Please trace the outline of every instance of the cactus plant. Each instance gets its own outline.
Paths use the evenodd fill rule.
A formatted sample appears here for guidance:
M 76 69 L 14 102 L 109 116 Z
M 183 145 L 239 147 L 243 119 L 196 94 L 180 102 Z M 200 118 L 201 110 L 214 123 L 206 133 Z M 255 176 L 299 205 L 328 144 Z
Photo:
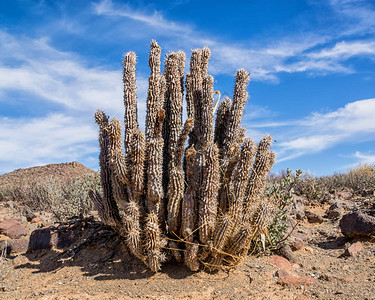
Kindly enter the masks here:
M 111 120 L 101 111 L 96 111 L 95 118 L 99 128 L 101 183 L 103 187 L 103 196 L 95 191 L 89 192 L 103 222 L 114 228 L 122 236 L 131 253 L 142 261 L 154 272 L 159 271 L 163 262 L 173 258 L 177 261 L 183 261 L 193 272 L 203 267 L 212 270 L 234 266 L 246 255 L 252 240 L 268 228 L 275 215 L 275 205 L 264 200 L 265 179 L 274 162 L 275 156 L 270 149 L 272 138 L 266 134 L 257 147 L 251 138 L 245 138 L 245 129 L 240 126 L 244 108 L 248 98 L 247 87 L 251 75 L 243 69 L 237 71 L 233 99 L 226 98 L 220 103 L 214 123 L 214 78 L 206 73 L 211 52 L 207 47 L 193 50 L 190 62 L 190 70 L 184 82 L 185 55 L 182 51 L 169 53 L 166 57 L 164 72 L 161 74 L 161 47 L 152 40 L 149 59 L 150 72 L 147 105 L 145 133 L 140 130 L 137 114 L 136 85 L 136 54 L 128 51 L 123 62 L 124 102 L 125 107 L 124 150 L 122 145 L 121 124 L 115 118 Z M 188 119 L 183 123 L 182 117 L 184 89 L 185 86 Z

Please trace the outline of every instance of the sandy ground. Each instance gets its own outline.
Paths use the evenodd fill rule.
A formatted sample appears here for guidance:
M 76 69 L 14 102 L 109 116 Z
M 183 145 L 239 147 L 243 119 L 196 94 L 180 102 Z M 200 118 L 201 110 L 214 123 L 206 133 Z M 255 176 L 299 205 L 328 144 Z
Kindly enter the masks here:
M 202 271 L 194 273 L 179 264 L 166 264 L 158 274 L 152 273 L 140 262 L 126 255 L 121 258 L 115 253 L 106 263 L 103 259 L 111 245 L 104 249 L 102 245 L 95 245 L 85 249 L 74 259 L 61 264 L 54 264 L 52 260 L 59 252 L 50 250 L 29 254 L 23 253 L 7 258 L 2 258 L 0 264 L 0 299 L 181 299 L 375 299 L 375 243 L 371 241 L 362 241 L 364 249 L 357 257 L 348 257 L 343 254 L 346 247 L 352 242 L 343 237 L 336 222 L 326 221 L 320 224 L 300 223 L 296 229 L 307 234 L 309 238 L 307 246 L 294 253 L 298 259 L 298 263 L 291 263 L 284 268 L 292 278 L 308 280 L 294 286 L 292 283 L 281 284 L 279 267 L 270 262 L 273 253 L 264 253 L 258 257 L 250 256 L 232 271 L 212 274 Z M 315 212 L 322 214 L 326 207 L 315 207 Z

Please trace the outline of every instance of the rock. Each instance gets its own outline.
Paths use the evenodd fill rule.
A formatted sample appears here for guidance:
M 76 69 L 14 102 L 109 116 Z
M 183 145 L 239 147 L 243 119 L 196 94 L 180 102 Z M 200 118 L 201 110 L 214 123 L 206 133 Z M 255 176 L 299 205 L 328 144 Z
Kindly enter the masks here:
M 319 215 L 310 211 L 305 211 L 305 215 L 309 222 L 312 223 L 321 223 L 325 220 L 322 219 L 324 218 Z
M 22 212 L 22 214 L 26 219 L 29 222 L 33 219 L 37 217 L 37 215 L 35 214 L 30 210 L 26 208 L 24 208 Z
M 335 220 L 339 218 L 345 213 L 345 209 L 346 205 L 344 202 L 340 201 L 337 201 L 334 203 L 327 209 L 326 214 L 327 218 Z
M 307 235 L 303 233 L 299 232 L 293 232 L 291 235 L 288 243 L 292 250 L 295 251 L 303 249 L 307 244 Z
M 340 223 L 340 227 L 342 234 L 350 238 L 369 237 L 375 234 L 375 217 L 365 214 L 359 211 L 353 212 L 345 215 L 341 218 Z
M 23 236 L 27 235 L 28 231 L 27 230 L 23 225 L 22 223 L 15 219 L 9 219 L 1 222 L 0 223 L 0 233 L 9 237 L 13 239 L 17 239 Z
M 73 244 L 78 241 L 80 237 L 84 234 L 84 231 L 70 230 L 65 230 L 59 231 L 55 228 L 51 227 L 45 227 L 47 228 L 36 229 L 31 233 L 29 242 L 28 251 L 32 251 L 39 250 L 55 248 L 62 249 L 69 247 Z
M 278 280 L 277 283 L 284 286 L 300 286 L 313 285 L 318 283 L 319 282 L 315 279 L 311 277 L 305 276 L 300 277 L 292 276 L 287 276 L 289 277 L 283 278 Z
M 269 258 L 269 262 L 273 264 L 279 268 L 282 269 L 286 270 L 290 270 L 292 267 L 291 263 L 285 258 L 281 256 L 277 255 L 274 255 Z
M 306 216 L 305 217 L 305 212 L 303 211 L 299 211 L 298 209 L 295 213 L 295 215 L 297 220 L 301 220 L 301 221 L 305 220 Z
M 38 223 L 42 221 L 42 218 L 40 217 L 36 217 L 34 218 L 30 221 L 30 222 L 34 224 L 34 223 Z
M 11 239 L 0 241 L 0 248 L 5 248 L 5 246 L 7 250 L 7 254 L 12 254 L 17 253 L 24 252 L 27 250 L 28 246 L 28 239 L 24 239 L 26 238 L 22 239 Z
M 284 246 L 278 250 L 279 254 L 280 254 L 284 257 L 289 261 L 293 263 L 297 263 L 298 262 L 298 258 L 296 256 L 293 252 L 290 246 L 288 245 L 286 245 Z
M 49 228 L 43 228 L 34 230 L 31 234 L 30 237 L 29 242 L 28 251 L 33 251 L 37 250 L 50 249 L 55 246 L 57 245 L 58 237 L 58 236 L 57 232 L 48 227 Z
M 364 250 L 363 246 L 361 242 L 357 242 L 352 244 L 346 249 L 344 254 L 347 256 L 349 256 L 356 257 L 360 252 Z
M 8 207 L 13 209 L 15 206 L 16 205 L 14 201 L 10 200 L 11 201 L 7 201 L 6 204 Z
M 289 276 L 289 274 L 286 270 L 282 269 L 280 269 L 276 271 L 275 276 L 281 278 L 279 279 L 285 278 Z
M 319 277 L 319 279 L 335 283 L 337 284 L 338 282 L 347 283 L 351 283 L 355 281 L 352 278 L 348 277 L 346 277 L 332 276 L 324 274 Z

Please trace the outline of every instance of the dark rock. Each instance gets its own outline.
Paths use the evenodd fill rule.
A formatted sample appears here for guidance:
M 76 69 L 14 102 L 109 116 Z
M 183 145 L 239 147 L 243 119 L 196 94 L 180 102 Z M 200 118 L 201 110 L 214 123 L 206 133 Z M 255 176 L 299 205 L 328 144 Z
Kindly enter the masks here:
M 63 249 L 68 247 L 77 242 L 82 235 L 83 231 L 70 230 L 64 231 L 59 231 L 55 228 L 51 227 L 36 229 L 31 233 L 29 242 L 28 251 L 32 251 L 39 250 L 55 248 Z
M 327 218 L 335 220 L 341 217 L 345 212 L 348 206 L 347 203 L 346 203 L 342 201 L 337 201 L 334 203 L 327 209 L 326 214 Z
M 26 208 L 24 208 L 22 212 L 22 215 L 27 218 L 25 219 L 29 222 L 33 219 L 37 217 L 37 215 L 35 214 L 30 210 Z
M 292 250 L 295 251 L 303 249 L 307 244 L 307 235 L 303 233 L 297 232 L 293 232 L 291 235 L 288 243 Z
M 356 257 L 360 252 L 364 250 L 363 246 L 361 242 L 357 242 L 352 244 L 345 250 L 345 255 L 348 256 Z
M 0 223 L 0 233 L 9 237 L 13 239 L 17 239 L 23 236 L 27 235 L 28 231 L 27 230 L 23 225 L 23 224 L 16 219 L 9 219 L 1 222 Z
M 289 245 L 285 245 L 278 250 L 279 254 L 286 258 L 287 260 L 291 262 L 296 263 L 299 261 L 297 257 L 293 252 L 290 246 Z
M 57 232 L 48 227 L 49 228 L 43 228 L 35 230 L 31 233 L 29 241 L 28 251 L 41 250 L 46 249 L 50 249 L 56 245 L 57 245 L 58 236 Z
M 375 217 L 365 214 L 359 211 L 344 215 L 340 221 L 340 227 L 342 234 L 350 238 L 366 237 L 370 237 L 375 234 Z
M 305 211 L 305 215 L 309 222 L 312 223 L 322 223 L 324 221 L 322 216 L 319 215 L 310 211 Z

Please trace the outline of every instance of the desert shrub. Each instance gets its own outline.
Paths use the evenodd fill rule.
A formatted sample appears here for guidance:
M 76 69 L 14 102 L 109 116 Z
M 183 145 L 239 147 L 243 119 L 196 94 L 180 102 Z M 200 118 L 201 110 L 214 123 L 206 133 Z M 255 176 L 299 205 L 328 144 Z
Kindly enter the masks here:
M 361 164 L 345 173 L 335 174 L 330 176 L 318 177 L 313 176 L 310 174 L 306 173 L 297 184 L 295 190 L 296 194 L 305 196 L 310 202 L 316 202 L 323 203 L 329 200 L 330 194 L 334 194 L 336 191 L 345 190 L 349 191 L 355 195 L 365 195 L 374 191 L 375 191 L 375 167 L 367 164 Z
M 295 191 L 297 195 L 303 195 L 308 199 L 310 203 L 316 202 L 323 203 L 327 201 L 329 196 L 329 189 L 327 184 L 328 182 L 327 178 L 323 177 L 316 177 L 306 172 L 301 178 L 301 180 L 296 184 Z
M 350 189 L 353 193 L 357 195 L 361 195 L 369 191 L 375 191 L 375 166 L 370 165 L 366 164 L 359 164 L 358 166 L 350 170 L 345 176 L 345 186 Z
M 288 208 L 294 201 L 294 189 L 302 174 L 302 170 L 297 170 L 294 172 L 288 168 L 286 171 L 282 171 L 280 176 L 271 175 L 268 179 L 268 185 L 265 191 L 265 197 L 270 201 L 277 204 L 277 209 L 274 220 L 268 229 L 268 238 L 265 242 L 265 249 L 273 248 L 277 248 L 287 234 L 288 229 L 287 222 L 289 218 L 288 212 Z M 256 252 L 262 250 L 262 245 L 260 242 L 260 237 L 254 241 L 252 251 Z
M 59 181 L 50 177 L 39 179 L 25 183 L 21 181 L 13 184 L 8 184 L 0 188 L 0 201 L 14 201 L 35 211 L 45 211 L 52 212 L 58 220 L 63 220 L 71 216 L 84 215 L 88 213 L 92 208 L 92 203 L 87 193 L 91 189 L 100 189 L 100 180 L 98 174 L 90 174 L 79 178 L 71 179 L 65 182 Z

